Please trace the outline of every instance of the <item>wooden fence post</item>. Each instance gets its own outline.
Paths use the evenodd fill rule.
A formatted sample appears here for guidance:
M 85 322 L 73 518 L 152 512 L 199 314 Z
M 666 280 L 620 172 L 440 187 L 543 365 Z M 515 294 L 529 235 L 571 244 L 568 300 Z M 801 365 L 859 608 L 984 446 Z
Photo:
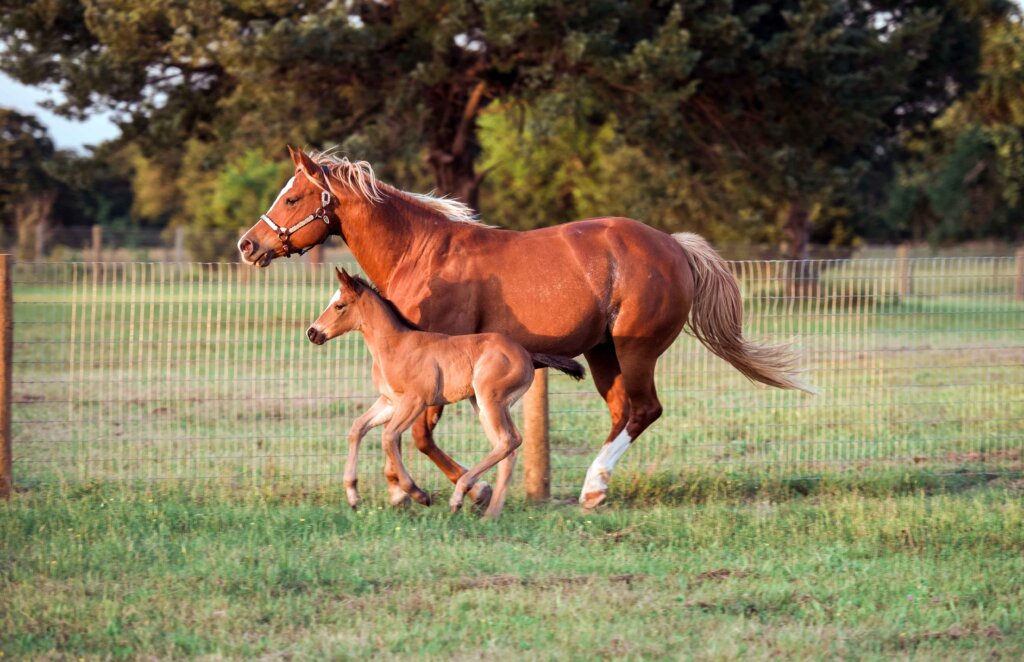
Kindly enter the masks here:
M 93 258 L 96 263 L 102 261 L 102 226 L 96 224 L 92 226 L 92 248 Z
M 173 253 L 173 258 L 175 263 L 180 264 L 185 261 L 184 244 L 184 238 L 185 230 L 183 226 L 178 226 L 175 230 L 174 234 Z
M 908 244 L 901 244 L 897 249 L 898 265 L 897 292 L 901 300 L 913 294 L 913 264 L 909 257 Z
M 13 491 L 11 431 L 13 320 L 13 303 L 10 271 L 13 264 L 13 257 L 3 253 L 0 257 L 0 369 L 2 373 L 0 377 L 0 498 L 9 499 Z
M 536 369 L 533 384 L 523 398 L 524 436 L 522 459 L 524 470 L 524 480 L 526 496 L 529 501 L 545 501 L 550 499 L 550 482 L 551 478 L 550 463 L 548 392 L 548 369 Z
M 1015 259 L 1016 274 L 1014 290 L 1015 294 L 1015 299 L 1018 301 L 1024 301 L 1024 247 L 1020 247 L 1016 250 Z

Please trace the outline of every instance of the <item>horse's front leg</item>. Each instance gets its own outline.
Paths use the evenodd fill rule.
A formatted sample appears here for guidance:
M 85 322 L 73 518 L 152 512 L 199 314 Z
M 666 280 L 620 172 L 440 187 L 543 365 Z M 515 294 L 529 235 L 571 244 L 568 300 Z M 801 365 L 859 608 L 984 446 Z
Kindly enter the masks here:
M 344 473 L 344 481 L 347 499 L 352 508 L 356 508 L 359 502 L 357 485 L 358 479 L 357 459 L 360 442 L 370 429 L 385 423 L 391 419 L 394 409 L 388 400 L 382 396 L 363 414 L 354 421 L 349 432 L 349 450 Z
M 444 406 L 431 406 L 415 421 L 412 430 L 414 441 L 418 450 L 426 455 L 445 475 L 452 483 L 456 483 L 467 469 L 449 456 L 436 445 L 433 436 L 433 431 L 441 417 Z M 470 491 L 468 495 L 476 505 L 482 508 L 489 504 L 492 494 L 492 488 L 484 481 L 478 481 Z

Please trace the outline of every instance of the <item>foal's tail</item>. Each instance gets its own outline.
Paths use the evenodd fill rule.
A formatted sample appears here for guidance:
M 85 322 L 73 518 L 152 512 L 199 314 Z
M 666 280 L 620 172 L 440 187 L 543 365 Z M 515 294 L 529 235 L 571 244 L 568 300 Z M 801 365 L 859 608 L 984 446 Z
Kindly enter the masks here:
M 749 379 L 774 387 L 816 393 L 814 389 L 799 378 L 796 368 L 796 358 L 785 345 L 772 345 L 750 342 L 742 337 L 742 300 L 738 284 L 724 261 L 703 237 L 690 233 L 679 233 L 672 235 L 684 249 L 694 276 L 695 290 L 688 325 L 688 332 L 695 337 L 713 353 L 728 362 Z
M 579 381 L 585 376 L 585 369 L 580 363 L 572 359 L 546 354 L 532 354 L 531 357 L 535 364 L 545 367 L 550 367 L 560 371 Z

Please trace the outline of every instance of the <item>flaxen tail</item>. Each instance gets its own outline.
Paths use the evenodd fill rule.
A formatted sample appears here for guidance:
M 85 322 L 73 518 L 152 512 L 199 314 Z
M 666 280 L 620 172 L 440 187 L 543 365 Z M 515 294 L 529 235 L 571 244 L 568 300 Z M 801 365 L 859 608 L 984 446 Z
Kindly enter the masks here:
M 580 363 L 572 359 L 546 354 L 532 354 L 531 356 L 535 364 L 545 367 L 550 367 L 560 371 L 579 381 L 585 376 L 585 369 Z
M 688 332 L 695 337 L 713 353 L 728 362 L 749 379 L 777 388 L 801 390 L 810 393 L 817 393 L 814 389 L 799 379 L 796 369 L 796 359 L 786 346 L 761 344 L 748 341 L 742 337 L 742 300 L 738 284 L 724 261 L 703 237 L 690 233 L 680 233 L 673 235 L 687 255 L 695 279 L 695 290 L 688 323 Z

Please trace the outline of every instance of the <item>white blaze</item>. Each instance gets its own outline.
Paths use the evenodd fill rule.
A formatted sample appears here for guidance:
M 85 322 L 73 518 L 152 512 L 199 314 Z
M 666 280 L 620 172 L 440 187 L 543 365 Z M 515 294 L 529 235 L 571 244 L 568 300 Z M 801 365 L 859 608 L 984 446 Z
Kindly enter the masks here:
M 329 302 L 328 307 L 332 306 L 333 305 L 339 300 L 341 296 L 341 292 L 339 288 L 334 294 Z
M 625 430 L 612 441 L 604 445 L 588 470 L 580 496 L 580 502 L 584 502 L 584 495 L 593 492 L 603 492 L 607 490 L 609 479 L 614 467 L 631 443 L 631 439 Z
M 273 209 L 281 198 L 290 190 L 295 180 L 295 176 L 292 176 L 281 190 L 269 209 Z

